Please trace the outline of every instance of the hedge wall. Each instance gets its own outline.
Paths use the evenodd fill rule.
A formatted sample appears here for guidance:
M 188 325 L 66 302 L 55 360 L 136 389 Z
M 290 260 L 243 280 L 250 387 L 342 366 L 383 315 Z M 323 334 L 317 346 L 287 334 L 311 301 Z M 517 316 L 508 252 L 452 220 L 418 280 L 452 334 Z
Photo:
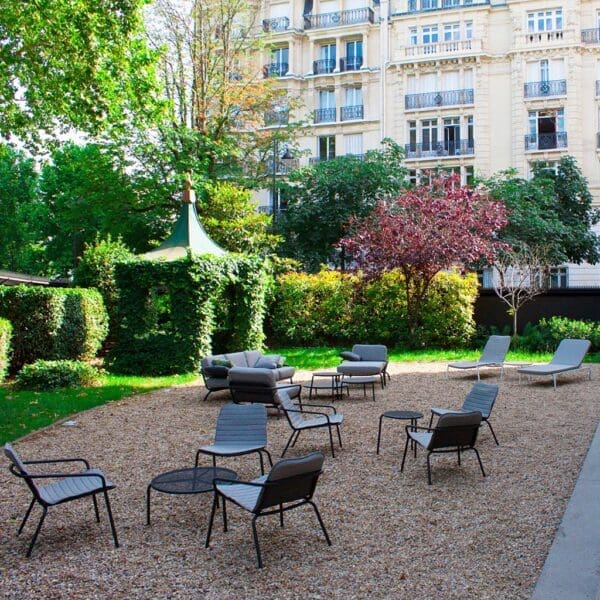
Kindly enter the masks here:
M 95 356 L 107 334 L 108 321 L 102 298 L 96 290 L 75 288 L 71 289 L 19 286 L 0 286 L 0 316 L 7 318 L 13 327 L 11 371 L 16 372 L 24 365 L 39 359 L 56 359 L 89 360 Z
M 8 370 L 11 353 L 11 346 L 12 328 L 11 324 L 8 320 L 0 318 L 0 383 L 3 381 Z
M 172 262 L 156 261 L 134 261 L 116 265 L 115 278 L 119 291 L 116 314 L 118 321 L 115 344 L 108 358 L 108 366 L 114 372 L 140 374 L 167 374 L 197 371 L 201 357 L 215 349 L 215 341 L 229 351 L 262 347 L 264 340 L 262 328 L 266 306 L 266 292 L 269 280 L 261 258 L 231 255 L 223 258 L 191 255 L 186 258 Z
M 477 281 L 474 275 L 463 277 L 454 273 L 441 273 L 437 275 L 422 309 L 421 325 L 415 335 L 408 335 L 404 281 L 400 272 L 389 272 L 376 280 L 363 284 L 359 277 L 332 271 L 323 271 L 317 274 L 292 273 L 278 277 L 270 315 L 270 326 L 274 336 L 274 343 L 284 345 L 349 344 L 360 342 L 383 343 L 392 346 L 402 345 L 412 347 L 426 346 L 453 347 L 466 344 L 474 333 L 473 308 L 477 293 Z

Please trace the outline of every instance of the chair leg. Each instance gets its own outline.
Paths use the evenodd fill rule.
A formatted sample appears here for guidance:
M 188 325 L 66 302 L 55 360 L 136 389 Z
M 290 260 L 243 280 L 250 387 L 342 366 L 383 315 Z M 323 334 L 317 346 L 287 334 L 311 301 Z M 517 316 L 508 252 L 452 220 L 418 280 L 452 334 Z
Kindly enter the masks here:
M 224 532 L 227 532 L 228 530 L 227 512 L 226 507 L 226 500 L 225 496 L 223 496 L 222 501 L 222 510 L 223 522 Z
M 32 551 L 33 547 L 40 531 L 45 518 L 47 513 L 47 506 L 42 506 L 43 511 L 35 531 L 26 554 L 26 557 L 30 558 Z
M 458 464 L 460 467 L 461 465 L 461 460 L 460 447 L 457 447 Z
M 262 453 L 259 449 L 258 453 L 260 462 L 261 475 L 264 475 L 264 462 L 262 454 Z
M 428 427 L 430 429 L 431 429 L 434 416 L 433 410 L 430 417 L 430 421 Z
M 283 504 L 279 504 L 280 508 L 279 514 L 280 518 L 280 527 L 284 527 L 283 507 Z
M 405 448 L 404 450 L 403 457 L 401 465 L 401 472 L 403 472 L 403 470 L 407 453 L 410 439 L 408 435 L 407 434 Z
M 197 468 L 199 464 L 199 457 L 201 453 L 199 450 L 198 450 L 195 457 L 195 467 Z
M 481 461 L 479 453 L 477 449 L 473 447 L 474 448 L 472 448 L 476 455 L 482 472 L 482 474 L 485 478 L 486 474 L 483 467 L 482 461 Z
M 283 458 L 285 455 L 288 449 L 293 438 L 296 434 L 297 432 L 294 430 L 290 436 L 286 445 L 282 453 L 281 457 Z
M 427 456 L 427 460 L 428 480 L 428 484 L 431 485 L 432 485 L 431 471 L 430 458 L 431 452 L 428 452 Z
M 330 444 L 332 453 L 332 458 L 336 457 L 335 456 L 334 451 L 333 439 L 332 428 L 330 424 L 328 427 L 330 440 Z
M 150 493 L 152 488 L 151 485 L 148 485 L 146 495 L 146 525 L 150 525 Z
M 308 501 L 308 503 L 312 506 L 314 510 L 320 525 L 323 532 L 328 545 L 331 546 L 332 544 L 319 511 L 316 505 L 313 501 Z
M 103 493 L 110 524 L 114 542 L 115 548 L 119 548 L 119 543 L 112 513 L 110 502 L 106 489 Z
M 296 436 L 293 442 L 292 441 L 292 446 L 293 448 L 296 444 L 299 437 L 300 431 L 299 429 L 296 433 Z
M 20 535 L 29 517 L 34 505 L 36 501 L 35 497 L 33 497 L 31 502 L 21 523 L 16 536 Z
M 379 421 L 378 433 L 377 442 L 377 446 L 376 453 L 378 454 L 380 453 L 380 449 L 381 433 L 382 427 L 383 415 L 381 415 Z
M 205 548 L 209 548 L 211 534 L 213 525 L 214 518 L 217 506 L 217 493 L 215 490 L 214 494 L 212 507 L 208 527 L 207 532 L 207 536 L 205 542 Z
M 489 427 L 495 441 L 497 446 L 499 446 L 499 443 L 496 436 L 494 431 L 489 420 L 484 421 L 486 422 Z
M 342 442 L 341 435 L 339 427 L 340 426 L 336 424 L 336 427 L 340 448 L 342 448 Z
M 268 450 L 264 449 L 263 448 L 261 452 L 267 453 L 266 454 L 268 459 L 271 467 L 273 466 L 273 463 L 271 455 Z
M 95 493 L 94 495 L 93 493 L 92 497 L 95 513 L 96 518 L 96 522 L 100 522 L 100 518 L 97 500 Z
M 252 525 L 254 542 L 256 551 L 258 564 L 258 569 L 263 567 L 260 549 L 256 526 L 256 522 L 257 516 L 255 515 L 252 520 Z

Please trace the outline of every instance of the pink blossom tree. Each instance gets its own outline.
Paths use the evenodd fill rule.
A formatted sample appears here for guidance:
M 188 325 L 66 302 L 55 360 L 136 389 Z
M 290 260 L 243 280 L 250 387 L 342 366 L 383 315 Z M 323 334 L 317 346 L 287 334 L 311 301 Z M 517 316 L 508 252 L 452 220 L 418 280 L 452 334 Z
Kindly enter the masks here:
M 391 201 L 379 203 L 371 214 L 362 220 L 351 219 L 352 234 L 342 239 L 340 245 L 355 259 L 354 268 L 362 270 L 367 279 L 376 277 L 387 271 L 398 269 L 405 278 L 407 315 L 409 330 L 414 334 L 420 322 L 420 309 L 435 275 L 442 270 L 483 262 L 492 263 L 498 250 L 506 246 L 497 240 L 496 235 L 507 223 L 504 203 L 493 201 L 485 194 L 461 185 L 457 176 L 433 178 L 430 183 L 417 186 Z

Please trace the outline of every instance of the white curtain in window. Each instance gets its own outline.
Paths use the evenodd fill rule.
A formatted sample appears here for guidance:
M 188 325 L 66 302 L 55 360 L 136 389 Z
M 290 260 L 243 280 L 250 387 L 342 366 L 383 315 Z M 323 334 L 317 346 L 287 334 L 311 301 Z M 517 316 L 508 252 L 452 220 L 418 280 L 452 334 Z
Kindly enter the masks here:
M 355 9 L 359 8 L 363 8 L 367 6 L 365 0 L 346 0 L 344 3 L 344 8 L 347 10 Z
M 331 108 L 335 108 L 335 95 L 333 90 L 320 90 L 319 95 L 319 108 L 324 109 Z
M 527 63 L 527 75 L 526 82 L 535 82 L 539 81 L 540 73 L 540 65 L 539 61 L 533 61 Z
M 323 0 L 318 3 L 318 8 L 313 12 L 317 14 L 319 13 L 323 14 L 327 13 L 336 12 L 339 10 L 339 2 L 336 0 Z
M 419 84 L 420 92 L 424 93 L 437 91 L 437 78 L 436 73 L 425 73 L 420 76 L 419 80 Z
M 362 88 L 356 87 L 352 87 L 350 88 L 346 88 L 346 101 L 345 106 L 360 106 L 363 104 L 362 95 Z
M 350 134 L 344 136 L 345 154 L 350 154 L 359 155 L 363 154 L 363 136 L 360 132 L 359 134 Z
M 442 90 L 446 91 L 455 90 L 461 89 L 462 86 L 459 83 L 460 78 L 459 75 L 459 71 L 447 71 L 442 73 Z
M 285 17 L 289 17 L 290 12 L 289 7 L 289 3 L 281 3 L 277 4 L 272 4 L 270 7 L 270 17 L 272 18 Z
M 463 89 L 472 89 L 474 88 L 473 77 L 473 69 L 466 69 L 463 73 Z
M 550 78 L 553 80 L 561 80 L 565 79 L 565 68 L 564 59 L 551 59 L 550 62 Z
M 407 94 L 413 94 L 417 93 L 417 89 L 416 76 L 410 74 L 407 78 Z M 600 73 L 600 61 L 598 64 L 598 69 Z

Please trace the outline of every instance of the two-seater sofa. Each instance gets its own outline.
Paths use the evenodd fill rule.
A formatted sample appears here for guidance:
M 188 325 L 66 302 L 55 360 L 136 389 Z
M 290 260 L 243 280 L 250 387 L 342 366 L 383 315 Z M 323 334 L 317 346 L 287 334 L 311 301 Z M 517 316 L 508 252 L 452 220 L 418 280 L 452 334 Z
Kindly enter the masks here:
M 231 353 L 212 355 L 206 357 L 201 360 L 201 372 L 207 391 L 204 400 L 214 391 L 229 389 L 228 371 L 234 367 L 265 369 L 270 369 L 276 381 L 280 381 L 288 379 L 291 381 L 295 372 L 294 366 L 283 366 L 281 357 L 277 355 L 263 355 L 260 351 L 252 350 Z

